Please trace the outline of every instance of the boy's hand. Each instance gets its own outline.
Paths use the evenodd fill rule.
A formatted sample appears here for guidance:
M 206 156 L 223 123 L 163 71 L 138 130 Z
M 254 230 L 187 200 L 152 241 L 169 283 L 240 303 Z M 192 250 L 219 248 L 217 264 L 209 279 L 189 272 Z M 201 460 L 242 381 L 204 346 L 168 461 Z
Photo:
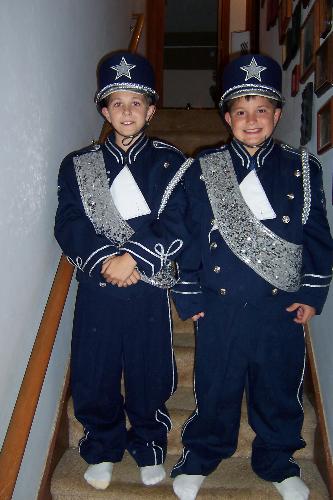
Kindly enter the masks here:
M 196 321 L 200 318 L 203 318 L 205 314 L 204 312 L 200 312 L 198 313 L 191 317 L 193 318 L 190 318 L 194 321 Z
M 104 278 L 108 283 L 117 284 L 120 282 L 125 282 L 132 274 L 136 266 L 136 262 L 133 258 L 129 253 L 125 253 L 120 256 L 116 256 L 109 260 L 108 259 L 103 263 L 101 273 Z
M 136 284 L 140 280 L 140 276 L 139 272 L 135 269 L 128 279 L 124 281 L 123 282 L 119 281 L 116 283 L 118 287 L 125 287 L 130 286 Z
M 294 320 L 296 323 L 304 325 L 306 323 L 316 314 L 316 311 L 314 307 L 304 304 L 296 303 L 294 303 L 286 309 L 289 312 L 293 312 L 297 310 L 297 314 Z

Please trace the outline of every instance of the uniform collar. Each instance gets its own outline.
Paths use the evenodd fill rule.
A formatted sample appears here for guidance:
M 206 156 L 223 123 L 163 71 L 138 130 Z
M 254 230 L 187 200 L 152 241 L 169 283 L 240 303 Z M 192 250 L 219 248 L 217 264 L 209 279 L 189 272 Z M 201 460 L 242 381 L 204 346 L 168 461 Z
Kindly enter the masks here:
M 114 133 L 111 133 L 107 138 L 105 142 L 105 147 L 109 152 L 116 160 L 116 161 L 122 165 L 129 165 L 136 161 L 137 157 L 140 156 L 146 147 L 150 139 L 144 134 L 138 138 L 132 146 L 125 152 L 115 144 Z
M 257 169 L 263 166 L 267 158 L 273 150 L 274 144 L 272 137 L 271 137 L 264 142 L 264 143 L 253 156 L 250 155 L 242 144 L 234 138 L 231 142 L 230 146 L 234 153 L 239 157 L 241 161 L 243 166 L 249 170 L 251 162 L 254 164 L 256 169 Z

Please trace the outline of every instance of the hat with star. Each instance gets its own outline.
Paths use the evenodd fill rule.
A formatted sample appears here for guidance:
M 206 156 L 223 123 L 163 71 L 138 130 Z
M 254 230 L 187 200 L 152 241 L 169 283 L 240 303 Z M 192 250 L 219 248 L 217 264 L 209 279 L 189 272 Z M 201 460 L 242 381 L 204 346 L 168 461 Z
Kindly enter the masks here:
M 280 65 L 274 60 L 267 56 L 256 54 L 247 54 L 234 60 L 227 65 L 224 71 L 222 79 L 222 94 L 219 105 L 222 108 L 225 103 L 230 100 L 245 95 L 257 95 L 272 98 L 283 104 L 283 97 L 281 92 L 282 86 L 282 71 Z
M 155 89 L 155 81 L 153 68 L 146 58 L 138 54 L 125 51 L 119 51 L 103 58 L 97 69 L 98 88 L 95 97 L 95 102 L 98 106 L 101 101 L 113 92 L 120 91 L 131 91 L 147 95 L 151 97 L 153 104 L 158 100 L 158 95 Z

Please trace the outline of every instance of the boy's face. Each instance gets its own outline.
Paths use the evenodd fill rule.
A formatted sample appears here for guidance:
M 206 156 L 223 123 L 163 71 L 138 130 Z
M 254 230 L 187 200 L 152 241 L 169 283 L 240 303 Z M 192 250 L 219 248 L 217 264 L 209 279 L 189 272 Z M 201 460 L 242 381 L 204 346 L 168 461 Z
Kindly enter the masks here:
M 225 113 L 225 119 L 231 128 L 234 137 L 243 143 L 250 155 L 255 154 L 256 150 L 255 146 L 259 145 L 271 136 L 281 114 L 281 109 L 275 107 L 266 97 L 258 96 L 252 96 L 247 100 L 244 96 L 236 99 L 231 105 L 230 111 Z
M 127 149 L 122 143 L 123 138 L 134 135 L 140 131 L 153 115 L 155 111 L 155 106 L 148 104 L 146 97 L 142 94 L 129 91 L 118 91 L 112 93 L 109 98 L 108 106 L 101 109 L 101 111 L 106 120 L 114 127 L 116 144 L 123 149 Z

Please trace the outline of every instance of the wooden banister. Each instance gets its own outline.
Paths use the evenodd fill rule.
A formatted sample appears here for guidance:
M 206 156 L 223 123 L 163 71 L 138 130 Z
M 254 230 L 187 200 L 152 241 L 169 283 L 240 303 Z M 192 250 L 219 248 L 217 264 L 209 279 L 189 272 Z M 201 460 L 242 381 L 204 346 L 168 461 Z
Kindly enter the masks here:
M 62 255 L 60 261 L 34 344 L 19 393 L 3 445 L 0 456 L 0 500 L 9 500 L 12 496 L 27 442 L 40 394 L 47 369 L 51 353 L 67 296 L 73 273 L 73 267 Z
M 14 490 L 39 398 L 60 321 L 70 285 L 74 269 L 63 254 L 60 260 L 40 325 L 25 373 L 0 454 L 0 500 L 10 500 Z M 131 52 L 136 52 L 144 23 L 144 14 L 138 14 L 136 23 L 129 46 Z M 104 125 L 100 135 L 99 142 L 103 142 L 110 131 L 110 127 L 105 137 Z

